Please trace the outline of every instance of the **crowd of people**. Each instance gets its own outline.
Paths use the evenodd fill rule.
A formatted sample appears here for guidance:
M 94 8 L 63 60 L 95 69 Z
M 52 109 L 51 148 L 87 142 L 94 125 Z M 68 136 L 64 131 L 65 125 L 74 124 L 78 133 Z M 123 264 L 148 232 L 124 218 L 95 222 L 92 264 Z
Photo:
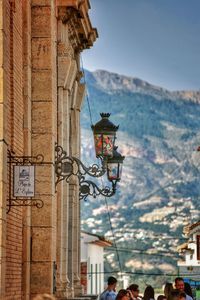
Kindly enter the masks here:
M 144 291 L 143 296 L 140 293 L 139 286 L 136 284 L 132 284 L 126 289 L 122 289 L 117 292 L 119 293 L 116 292 L 117 280 L 116 278 L 112 276 L 108 278 L 108 283 L 107 287 L 104 292 L 100 295 L 100 300 L 193 300 L 192 291 L 192 290 L 189 284 L 184 282 L 183 278 L 179 277 L 176 278 L 174 284 L 170 283 L 166 283 L 163 289 L 163 294 L 158 295 L 156 298 L 154 288 L 150 285 L 147 286 Z

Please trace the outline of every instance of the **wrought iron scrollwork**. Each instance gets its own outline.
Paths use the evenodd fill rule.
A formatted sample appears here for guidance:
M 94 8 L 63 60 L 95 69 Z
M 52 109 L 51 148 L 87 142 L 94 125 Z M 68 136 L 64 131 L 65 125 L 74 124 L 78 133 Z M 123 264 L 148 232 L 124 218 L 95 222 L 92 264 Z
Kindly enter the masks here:
M 101 168 L 97 164 L 93 164 L 92 166 L 87 167 L 77 158 L 72 156 L 68 156 L 66 152 L 66 151 L 63 150 L 62 146 L 60 146 L 56 145 L 55 149 L 56 153 L 55 164 L 55 171 L 57 176 L 56 185 L 61 181 L 64 180 L 68 181 L 71 176 L 74 175 L 79 177 L 80 175 L 83 176 L 87 174 L 88 175 L 94 177 L 100 177 L 104 175 L 106 171 L 104 164 L 103 163 Z
M 95 199 L 97 195 L 102 195 L 106 197 L 110 197 L 114 195 L 116 191 L 116 181 L 112 181 L 112 186 L 111 188 L 107 186 L 100 189 L 95 183 L 90 180 L 86 180 L 85 176 L 90 176 L 94 178 L 98 178 L 102 176 L 106 173 L 106 167 L 105 162 L 101 159 L 102 164 L 101 168 L 98 164 L 94 164 L 91 166 L 87 167 L 77 158 L 72 156 L 68 156 L 66 151 L 63 150 L 62 146 L 56 144 L 55 149 L 56 154 L 55 159 L 55 172 L 57 176 L 56 185 L 60 182 L 64 180 L 68 183 L 70 178 L 73 175 L 78 177 L 79 183 L 79 200 L 85 200 L 89 196 L 93 196 Z
M 13 180 L 14 172 L 13 170 L 14 166 L 32 166 L 39 165 L 43 164 L 44 160 L 44 156 L 41 154 L 36 155 L 38 156 L 17 156 L 12 152 L 8 150 L 8 161 L 7 161 L 9 165 L 8 171 L 9 179 L 9 196 L 7 200 L 8 204 L 7 203 L 8 208 L 7 213 L 9 213 L 11 209 L 12 206 L 34 206 L 38 208 L 42 208 L 44 204 L 42 200 L 34 197 L 25 196 L 21 197 L 14 196 L 13 189 Z
M 19 198 L 11 198 L 13 199 L 9 199 L 7 200 L 11 200 L 9 206 L 34 206 L 38 208 L 42 208 L 44 205 L 43 201 L 41 199 L 31 198 L 25 198 L 27 199 Z
M 104 187 L 101 189 L 93 182 L 89 180 L 85 180 L 85 179 L 83 176 L 82 179 L 78 182 L 80 183 L 79 198 L 81 200 L 86 200 L 87 196 L 92 196 L 95 198 L 100 195 L 104 196 L 105 197 L 111 197 L 115 194 L 116 190 L 116 182 L 112 182 L 112 188 L 108 187 L 109 186 Z
M 41 154 L 36 155 L 38 156 L 15 156 L 14 153 L 8 150 L 8 163 L 10 163 L 14 165 L 30 165 L 41 164 L 44 160 L 44 156 Z

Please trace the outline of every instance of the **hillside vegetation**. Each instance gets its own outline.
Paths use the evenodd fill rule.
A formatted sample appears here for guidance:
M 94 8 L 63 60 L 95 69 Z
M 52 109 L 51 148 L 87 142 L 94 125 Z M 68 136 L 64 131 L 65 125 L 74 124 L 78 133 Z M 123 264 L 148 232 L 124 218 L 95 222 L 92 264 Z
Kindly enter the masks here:
M 199 217 L 200 173 L 200 152 L 196 151 L 200 143 L 200 92 L 188 91 L 171 92 L 138 79 L 99 70 L 93 73 L 86 71 L 86 80 L 89 96 L 89 101 L 92 114 L 92 122 L 95 123 L 100 119 L 99 112 L 110 112 L 112 122 L 119 126 L 116 143 L 119 147 L 119 151 L 126 156 L 124 163 L 122 179 L 118 187 L 117 193 L 113 198 L 107 199 L 111 221 L 118 250 L 118 256 L 114 248 L 107 250 L 106 261 L 106 272 L 117 272 L 121 269 L 129 275 L 131 281 L 135 280 L 141 284 L 148 282 L 158 286 L 167 279 L 173 278 L 169 275 L 177 274 L 177 264 L 178 254 L 176 249 L 177 245 L 185 242 L 181 232 L 185 223 L 198 221 Z M 84 230 L 106 236 L 109 239 L 113 240 L 105 198 L 90 198 L 81 205 L 82 226 Z M 85 101 L 81 115 L 82 137 L 82 160 L 88 165 L 95 160 L 92 132 L 90 128 L 91 122 L 88 109 L 88 101 Z

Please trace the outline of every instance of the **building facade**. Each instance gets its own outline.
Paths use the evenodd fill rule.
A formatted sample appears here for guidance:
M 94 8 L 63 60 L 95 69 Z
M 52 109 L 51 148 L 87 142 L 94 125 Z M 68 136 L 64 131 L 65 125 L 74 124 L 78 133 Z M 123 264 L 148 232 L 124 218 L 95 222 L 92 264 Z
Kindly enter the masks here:
M 181 261 L 180 259 L 178 262 L 179 271 L 180 275 L 186 278 L 200 282 L 200 220 L 199 222 L 189 225 L 184 228 L 184 232 L 188 238 L 188 242 L 183 244 L 178 247 L 178 251 L 182 254 L 183 257 Z
M 84 97 L 85 87 L 81 80 L 83 74 L 80 69 L 80 52 L 91 47 L 97 37 L 97 31 L 92 27 L 88 14 L 90 5 L 88 0 L 5 0 L 0 2 L 0 141 L 0 273 L 0 299 L 31 299 L 38 293 L 44 293 L 54 294 L 60 299 L 70 298 L 81 294 L 80 274 L 80 213 L 77 178 L 73 177 L 69 183 L 62 181 L 56 185 L 55 160 L 55 144 L 60 145 L 69 155 L 80 156 L 80 127 L 79 120 L 81 105 Z M 24 172 L 31 161 L 34 166 L 34 176 L 32 181 L 34 192 L 31 197 L 25 197 L 23 193 L 28 190 L 26 186 L 21 191 L 22 195 L 13 192 L 17 181 L 14 166 L 24 166 Z M 43 156 L 43 160 L 38 159 Z
M 103 292 L 104 288 L 105 288 L 104 283 L 104 247 L 108 247 L 112 246 L 112 243 L 101 236 L 83 231 L 81 233 L 81 282 L 84 289 L 84 294 L 93 295 L 98 295 Z

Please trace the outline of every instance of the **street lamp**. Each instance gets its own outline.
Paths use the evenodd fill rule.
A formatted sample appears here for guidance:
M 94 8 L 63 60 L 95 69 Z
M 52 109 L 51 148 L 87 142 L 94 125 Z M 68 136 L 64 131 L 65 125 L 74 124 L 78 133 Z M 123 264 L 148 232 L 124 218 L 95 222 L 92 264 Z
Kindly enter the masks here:
M 110 113 L 100 113 L 102 119 L 94 125 L 93 124 L 92 128 L 94 135 L 95 146 L 96 156 L 101 159 L 102 165 L 100 168 L 97 164 L 87 167 L 77 158 L 72 156 L 68 156 L 61 146 L 56 144 L 55 149 L 56 154 L 55 157 L 55 171 L 57 178 L 56 185 L 64 179 L 67 183 L 72 175 L 77 176 L 79 181 L 79 200 L 85 200 L 89 196 L 93 196 L 95 199 L 97 195 L 102 195 L 106 197 L 110 197 L 114 195 L 116 191 L 116 186 L 117 182 L 121 180 L 121 173 L 122 165 L 124 158 L 118 151 L 117 153 L 117 147 L 115 146 L 116 132 L 118 130 L 118 126 L 115 126 L 109 119 Z M 107 172 L 107 179 L 112 183 L 112 187 L 107 187 L 99 188 L 96 183 L 86 178 L 87 174 L 91 177 L 97 178 L 103 176 Z
M 122 172 L 122 167 L 123 161 L 125 157 L 120 154 L 117 150 L 118 147 L 116 146 L 114 146 L 113 156 L 108 158 L 107 161 L 107 174 L 108 180 L 112 182 L 112 181 L 117 180 L 115 181 L 120 181 Z
M 94 125 L 91 126 L 93 131 L 94 137 L 94 141 L 95 147 L 96 157 L 100 157 L 104 159 L 107 157 L 113 157 L 114 145 L 117 131 L 119 126 L 114 125 L 109 119 L 110 115 L 109 113 L 102 113 L 100 114 L 102 118 L 102 119 Z

